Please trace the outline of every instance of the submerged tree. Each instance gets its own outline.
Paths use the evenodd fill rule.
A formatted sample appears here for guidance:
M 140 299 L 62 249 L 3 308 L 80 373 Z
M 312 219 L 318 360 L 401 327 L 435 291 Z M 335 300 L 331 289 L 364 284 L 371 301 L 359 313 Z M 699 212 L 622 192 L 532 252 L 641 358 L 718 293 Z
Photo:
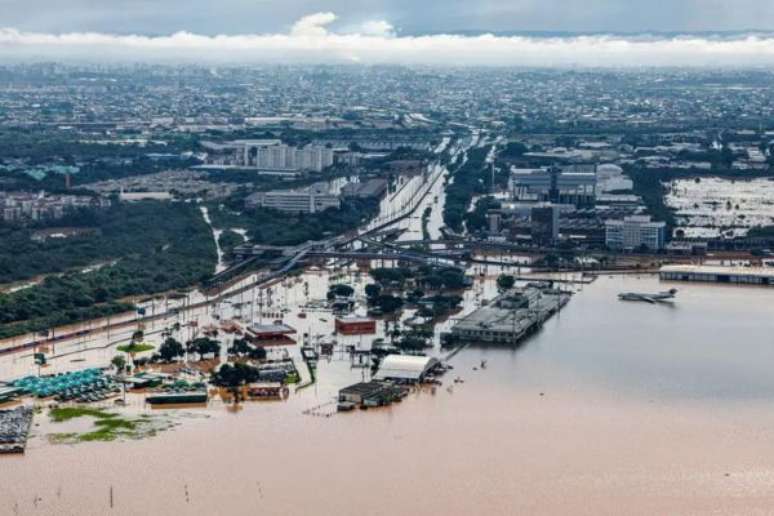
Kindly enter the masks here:
M 498 289 L 502 291 L 511 289 L 515 284 L 515 278 L 511 275 L 501 274 L 497 279 L 497 285 Z
M 211 374 L 211 384 L 228 389 L 232 393 L 235 404 L 240 401 L 240 387 L 259 380 L 259 370 L 255 367 L 241 363 L 231 364 L 227 363 L 222 365 L 215 371 Z
M 117 373 L 122 373 L 126 366 L 126 358 L 122 355 L 117 355 L 112 358 L 111 363 L 116 370 Z
M 168 337 L 160 347 L 159 350 L 159 354 L 160 358 L 167 362 L 169 362 L 176 358 L 185 355 L 185 349 L 182 343 L 171 337 Z

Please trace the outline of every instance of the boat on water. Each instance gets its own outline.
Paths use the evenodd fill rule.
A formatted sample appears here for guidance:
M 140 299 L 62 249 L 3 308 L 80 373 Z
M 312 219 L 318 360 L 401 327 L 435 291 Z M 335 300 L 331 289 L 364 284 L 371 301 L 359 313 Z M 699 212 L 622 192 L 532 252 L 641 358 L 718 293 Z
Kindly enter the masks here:
M 624 301 L 633 301 L 644 302 L 652 304 L 659 303 L 669 303 L 673 301 L 677 293 L 677 289 L 671 289 L 668 291 L 653 293 L 626 292 L 618 294 L 618 299 Z

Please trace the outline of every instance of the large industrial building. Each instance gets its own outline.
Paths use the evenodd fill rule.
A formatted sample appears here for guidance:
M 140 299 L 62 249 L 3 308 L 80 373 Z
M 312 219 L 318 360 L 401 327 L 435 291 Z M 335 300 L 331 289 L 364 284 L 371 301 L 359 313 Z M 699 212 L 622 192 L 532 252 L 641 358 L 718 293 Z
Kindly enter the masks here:
M 374 178 L 361 182 L 354 182 L 346 185 L 341 189 L 342 196 L 353 198 L 378 198 L 384 195 L 389 185 L 385 179 L 378 178 Z
M 332 149 L 324 146 L 314 145 L 309 145 L 300 148 L 284 144 L 278 139 L 261 139 L 257 140 L 237 140 L 225 143 L 204 142 L 202 145 L 208 150 L 207 164 L 256 169 L 267 171 L 310 171 L 319 172 L 334 164 L 334 153 Z
M 545 320 L 558 311 L 569 301 L 571 295 L 550 288 L 528 287 L 508 292 L 497 298 L 491 303 L 476 310 L 459 321 L 452 329 L 453 336 L 464 341 L 470 341 L 499 344 L 516 344 L 541 327 Z
M 611 249 L 629 251 L 645 247 L 649 250 L 661 250 L 665 244 L 666 226 L 664 222 L 651 221 L 650 216 L 638 215 L 623 218 L 622 220 L 605 220 L 605 244 Z
M 590 205 L 595 202 L 597 178 L 594 168 L 584 169 L 571 169 L 563 170 L 556 167 L 522 169 L 515 168 L 511 170 L 510 187 L 512 197 L 517 200 L 545 201 L 577 205 Z
M 683 281 L 706 282 L 751 285 L 763 285 L 774 286 L 774 267 L 736 267 L 689 265 L 667 265 L 660 268 L 660 279 L 670 281 Z
M 270 208 L 282 211 L 296 213 L 317 213 L 329 208 L 339 209 L 341 202 L 340 195 L 331 192 L 329 183 L 319 182 L 308 187 L 288 190 L 277 190 L 252 194 L 246 199 L 245 204 L 248 209 L 253 209 L 257 207 Z
M 559 223 L 560 207 L 556 205 L 546 205 L 533 207 L 530 212 L 530 230 L 533 241 L 541 243 L 552 243 L 559 239 Z

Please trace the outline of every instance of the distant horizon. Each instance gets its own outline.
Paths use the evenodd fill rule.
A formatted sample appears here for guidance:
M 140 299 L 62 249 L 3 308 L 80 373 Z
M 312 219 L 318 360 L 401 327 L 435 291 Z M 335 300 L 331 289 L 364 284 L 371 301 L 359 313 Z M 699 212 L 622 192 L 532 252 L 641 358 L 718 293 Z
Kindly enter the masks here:
M 768 0 L 736 0 L 730 3 L 719 0 L 577 0 L 406 0 L 298 0 L 291 2 L 272 0 L 220 0 L 216 3 L 209 0 L 112 0 L 105 2 L 90 0 L 68 0 L 65 5 L 59 0 L 0 0 L 3 11 L 1 25 L 22 31 L 54 34 L 96 32 L 110 34 L 166 35 L 182 31 L 205 35 L 224 35 L 285 33 L 300 19 L 316 12 L 331 12 L 339 15 L 329 29 L 346 34 L 369 23 L 373 27 L 389 25 L 399 34 L 412 35 L 456 34 L 469 32 L 501 34 L 522 32 L 639 34 L 643 33 L 680 34 L 766 32 L 765 27 L 774 27 L 774 4 Z
M 73 32 L 61 34 L 22 31 L 11 28 L 0 28 L 0 59 L 18 61 L 43 59 L 106 62 L 126 61 L 224 63 L 349 63 L 460 66 L 591 67 L 657 67 L 668 66 L 713 67 L 754 67 L 774 65 L 774 34 L 735 34 L 722 37 L 706 35 L 646 35 L 584 34 L 538 37 L 531 35 L 497 35 L 490 32 L 478 35 L 467 34 L 405 35 L 385 20 L 370 20 L 341 32 L 332 29 L 339 17 L 333 12 L 317 12 L 298 19 L 288 32 L 212 36 L 183 32 L 160 36 L 126 35 L 92 32 Z

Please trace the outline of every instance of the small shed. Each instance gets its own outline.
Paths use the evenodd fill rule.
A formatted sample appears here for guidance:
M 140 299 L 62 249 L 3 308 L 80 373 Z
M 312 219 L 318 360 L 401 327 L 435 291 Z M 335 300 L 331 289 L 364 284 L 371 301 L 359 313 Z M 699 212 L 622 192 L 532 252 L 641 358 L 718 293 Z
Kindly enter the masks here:
M 344 388 L 339 391 L 339 402 L 350 402 L 359 405 L 363 403 L 365 399 L 368 399 L 376 397 L 385 389 L 385 385 L 379 382 L 370 382 L 361 382 Z

